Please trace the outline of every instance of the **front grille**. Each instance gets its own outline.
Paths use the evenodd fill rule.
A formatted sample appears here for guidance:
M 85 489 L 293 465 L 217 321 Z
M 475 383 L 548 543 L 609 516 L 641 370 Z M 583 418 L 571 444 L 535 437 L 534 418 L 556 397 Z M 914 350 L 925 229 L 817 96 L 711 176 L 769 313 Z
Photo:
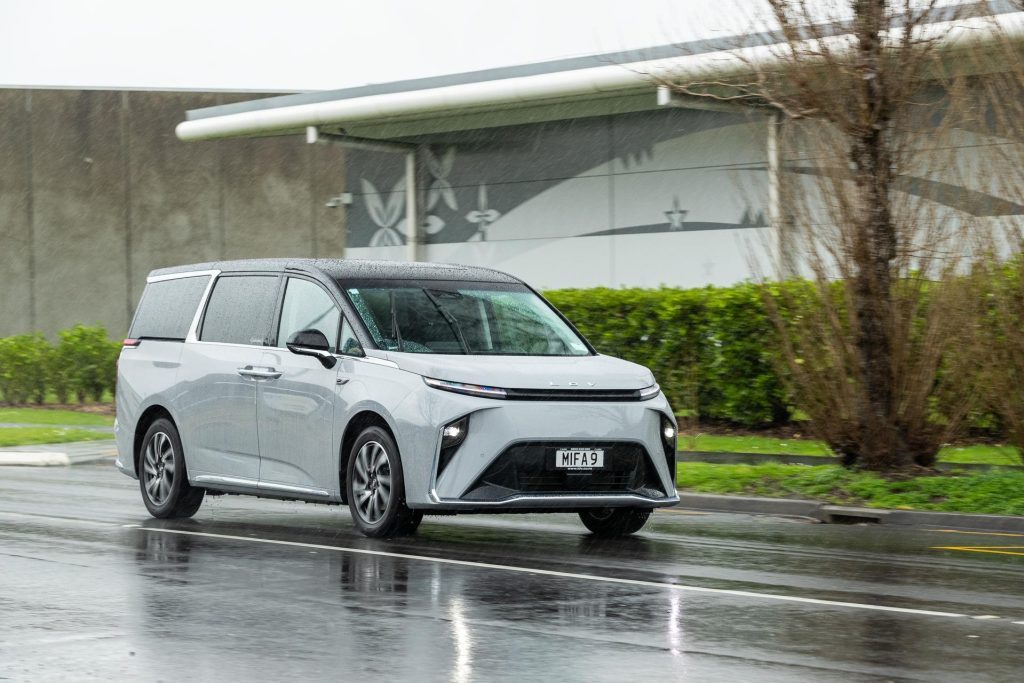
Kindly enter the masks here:
M 641 444 L 614 442 L 575 442 L 521 442 L 506 448 L 477 480 L 463 499 L 468 500 L 500 500 L 521 494 L 634 494 L 652 498 L 662 498 L 666 495 L 656 471 L 645 448 Z M 561 448 L 604 449 L 604 468 L 592 470 L 559 469 L 555 467 L 555 451 Z
M 640 400 L 640 390 L 599 389 L 506 389 L 506 400 L 533 401 L 570 401 L 593 402 L 627 402 Z

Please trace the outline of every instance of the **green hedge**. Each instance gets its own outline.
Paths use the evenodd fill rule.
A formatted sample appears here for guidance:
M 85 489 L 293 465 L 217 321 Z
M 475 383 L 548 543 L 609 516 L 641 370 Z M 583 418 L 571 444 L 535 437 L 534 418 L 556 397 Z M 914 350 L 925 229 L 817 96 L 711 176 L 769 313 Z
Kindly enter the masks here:
M 0 338 L 0 402 L 8 404 L 42 403 L 49 399 L 66 404 L 72 395 L 79 403 L 87 400 L 100 401 L 107 394 L 113 395 L 116 378 L 116 363 L 121 345 L 110 340 L 106 331 L 102 326 L 77 325 L 58 334 L 59 342 L 54 346 L 40 333 Z
M 728 288 L 678 289 L 618 289 L 554 290 L 545 294 L 580 330 L 600 352 L 628 359 L 651 368 L 677 414 L 747 426 L 764 426 L 789 421 L 791 411 L 772 356 L 776 352 L 775 331 L 756 285 L 743 284 Z

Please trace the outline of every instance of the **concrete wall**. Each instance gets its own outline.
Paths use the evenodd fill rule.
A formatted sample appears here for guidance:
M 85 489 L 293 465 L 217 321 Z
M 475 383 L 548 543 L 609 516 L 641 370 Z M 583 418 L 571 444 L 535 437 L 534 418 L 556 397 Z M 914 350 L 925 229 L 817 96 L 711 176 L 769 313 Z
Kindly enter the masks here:
M 185 111 L 260 95 L 208 93 L 0 90 L 0 336 L 39 329 L 49 334 L 76 322 L 103 323 L 114 336 L 124 334 L 148 272 L 157 267 L 229 258 L 307 256 L 406 259 L 404 155 L 307 144 L 303 135 L 193 143 L 179 143 L 173 132 Z M 750 277 L 750 257 L 769 254 L 772 234 L 767 228 L 766 122 L 762 117 L 677 109 L 621 112 L 610 103 L 607 110 L 576 118 L 505 125 L 496 120 L 459 130 L 404 132 L 404 141 L 419 143 L 418 183 L 424 204 L 422 259 L 493 267 L 513 273 L 539 287 L 727 285 Z M 969 188 L 910 177 L 906 191 L 970 217 L 1003 220 L 1024 215 L 1015 198 L 1003 197 L 980 175 Z M 963 131 L 964 148 L 991 143 L 985 132 Z M 350 203 L 331 210 L 325 204 L 346 192 Z M 788 175 L 808 183 L 805 172 L 793 165 Z
M 114 337 L 124 333 L 149 271 L 156 267 L 216 259 L 267 256 L 339 256 L 344 245 L 344 212 L 325 208 L 324 201 L 344 188 L 343 152 L 337 147 L 307 145 L 301 136 L 185 145 L 174 137 L 174 128 L 187 110 L 260 95 L 159 92 L 0 90 L 0 336 L 38 330 L 48 334 L 78 322 L 104 324 Z

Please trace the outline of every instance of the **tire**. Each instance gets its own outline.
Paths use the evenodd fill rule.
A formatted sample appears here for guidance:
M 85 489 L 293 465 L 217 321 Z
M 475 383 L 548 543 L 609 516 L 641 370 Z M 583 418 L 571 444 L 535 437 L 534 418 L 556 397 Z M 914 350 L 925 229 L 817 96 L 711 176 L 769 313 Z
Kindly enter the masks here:
M 143 500 L 150 514 L 157 518 L 185 518 L 193 516 L 201 506 L 205 493 L 205 489 L 192 487 L 189 483 L 182 445 L 177 429 L 171 421 L 164 417 L 153 422 L 145 434 L 139 459 L 139 483 Z
M 386 538 L 414 533 L 422 518 L 422 512 L 411 510 L 406 506 L 403 471 L 396 442 L 386 430 L 377 426 L 370 426 L 363 430 L 356 439 L 349 454 L 346 474 L 347 498 L 353 521 L 358 530 L 369 538 Z
M 651 514 L 651 510 L 647 509 L 625 508 L 595 508 L 580 511 L 579 516 L 586 528 L 596 536 L 603 537 L 619 537 L 633 534 L 637 532 L 644 526 Z

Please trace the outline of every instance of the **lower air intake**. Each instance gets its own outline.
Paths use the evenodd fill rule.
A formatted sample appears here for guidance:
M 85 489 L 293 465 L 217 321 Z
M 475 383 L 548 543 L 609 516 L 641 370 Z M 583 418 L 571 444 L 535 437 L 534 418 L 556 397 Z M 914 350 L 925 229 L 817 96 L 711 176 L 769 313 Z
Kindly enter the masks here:
M 508 447 L 478 479 L 463 499 L 483 501 L 501 500 L 523 494 L 632 494 L 650 498 L 662 498 L 666 496 L 658 475 L 645 448 L 641 444 L 621 443 L 575 442 L 521 442 Z M 604 467 L 595 469 L 568 469 L 556 467 L 556 450 L 565 448 L 598 449 L 604 450 Z

